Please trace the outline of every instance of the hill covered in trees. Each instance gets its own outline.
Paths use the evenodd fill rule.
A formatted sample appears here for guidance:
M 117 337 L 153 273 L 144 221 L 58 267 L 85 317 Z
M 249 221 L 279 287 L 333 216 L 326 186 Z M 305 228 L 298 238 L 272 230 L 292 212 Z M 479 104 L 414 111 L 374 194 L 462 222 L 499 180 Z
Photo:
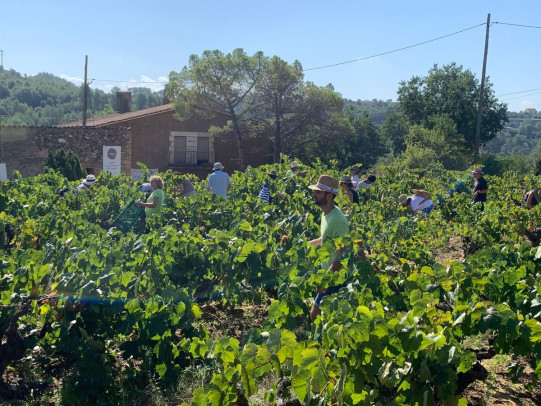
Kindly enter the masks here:
M 33 126 L 50 126 L 81 119 L 83 106 L 83 87 L 48 73 L 40 73 L 34 76 L 28 76 L 11 70 L 0 69 L 0 118 L 3 125 L 12 124 L 17 124 Z M 88 102 L 88 117 L 95 117 L 113 112 L 116 104 L 116 87 L 109 94 L 99 90 L 89 89 Z M 146 88 L 131 88 L 133 110 L 138 110 L 160 105 L 162 101 L 163 92 L 154 92 Z

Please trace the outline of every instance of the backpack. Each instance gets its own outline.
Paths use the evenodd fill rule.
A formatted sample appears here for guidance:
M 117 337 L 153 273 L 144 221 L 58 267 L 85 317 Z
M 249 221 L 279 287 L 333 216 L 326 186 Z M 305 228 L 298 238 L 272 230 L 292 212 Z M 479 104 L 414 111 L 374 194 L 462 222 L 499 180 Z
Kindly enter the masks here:
M 414 189 L 413 192 L 414 195 L 417 196 L 421 197 L 426 200 L 430 199 L 431 196 L 429 192 L 425 190 L 421 189 Z

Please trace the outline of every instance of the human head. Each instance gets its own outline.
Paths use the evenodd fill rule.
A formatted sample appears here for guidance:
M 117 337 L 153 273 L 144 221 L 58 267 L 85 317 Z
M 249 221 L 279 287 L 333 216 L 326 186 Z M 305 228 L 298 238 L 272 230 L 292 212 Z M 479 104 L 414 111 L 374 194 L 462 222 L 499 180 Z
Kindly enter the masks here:
M 344 189 L 348 189 L 352 187 L 353 185 L 351 178 L 352 177 L 346 176 L 342 176 L 340 179 L 340 186 Z
M 398 198 L 398 200 L 399 204 L 405 207 L 409 204 L 411 200 L 407 195 L 403 194 L 401 194 Z
M 339 182 L 334 178 L 328 175 L 324 174 L 320 176 L 316 185 L 310 185 L 309 188 L 314 191 L 313 196 L 315 204 L 319 206 L 323 206 L 333 201 L 335 196 L 338 195 L 339 187 Z
M 356 165 L 354 165 L 350 167 L 350 175 L 352 176 L 356 175 L 360 172 L 360 168 Z
M 154 175 L 150 177 L 150 183 L 154 190 L 155 189 L 163 189 L 163 180 L 160 176 Z
M 272 179 L 276 179 L 278 175 L 277 174 L 276 170 L 271 170 L 268 172 L 268 176 Z
M 539 204 L 541 201 L 541 188 L 537 188 L 533 190 L 533 195 L 535 199 Z
M 88 187 L 90 187 L 95 183 L 96 179 L 94 175 L 90 174 L 85 178 L 87 179 L 83 180 L 83 184 L 87 186 Z
M 221 162 L 216 162 L 215 164 L 214 162 L 213 170 L 216 171 L 224 169 L 223 164 L 222 166 Z
M 481 178 L 484 173 L 481 168 L 475 168 L 472 172 L 473 177 L 476 179 Z
M 374 175 L 370 175 L 366 178 L 365 183 L 366 183 L 370 184 L 376 181 L 376 176 Z
M 299 167 L 299 164 L 295 161 L 293 161 L 290 163 L 290 167 L 293 172 L 294 172 L 298 171 Z

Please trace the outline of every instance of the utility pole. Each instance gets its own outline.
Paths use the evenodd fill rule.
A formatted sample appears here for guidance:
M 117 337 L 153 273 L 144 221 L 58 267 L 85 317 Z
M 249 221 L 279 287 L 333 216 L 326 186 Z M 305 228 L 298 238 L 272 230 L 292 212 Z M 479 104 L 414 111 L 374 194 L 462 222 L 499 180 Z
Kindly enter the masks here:
M 490 18 L 490 12 L 487 17 L 486 35 L 484 55 L 482 73 L 478 106 L 478 110 L 476 130 L 475 139 L 475 158 L 479 158 L 479 153 L 481 141 L 481 128 L 482 120 L 483 104 L 484 94 L 485 80 L 487 59 L 489 38 Z
M 82 126 L 86 128 L 87 114 L 87 96 L 88 90 L 87 77 L 88 57 L 89 56 L 85 55 L 85 67 L 84 78 L 83 99 L 83 113 Z

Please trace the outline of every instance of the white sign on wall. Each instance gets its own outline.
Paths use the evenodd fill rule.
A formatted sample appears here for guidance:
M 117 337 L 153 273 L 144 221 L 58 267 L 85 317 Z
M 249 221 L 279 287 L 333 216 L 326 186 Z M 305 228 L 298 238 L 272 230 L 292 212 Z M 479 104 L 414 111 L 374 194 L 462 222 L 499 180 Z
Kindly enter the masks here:
M 117 175 L 121 174 L 121 146 L 103 146 L 103 171 L 111 172 L 112 175 Z
M 0 181 L 4 181 L 8 180 L 7 175 L 6 163 L 0 163 Z

